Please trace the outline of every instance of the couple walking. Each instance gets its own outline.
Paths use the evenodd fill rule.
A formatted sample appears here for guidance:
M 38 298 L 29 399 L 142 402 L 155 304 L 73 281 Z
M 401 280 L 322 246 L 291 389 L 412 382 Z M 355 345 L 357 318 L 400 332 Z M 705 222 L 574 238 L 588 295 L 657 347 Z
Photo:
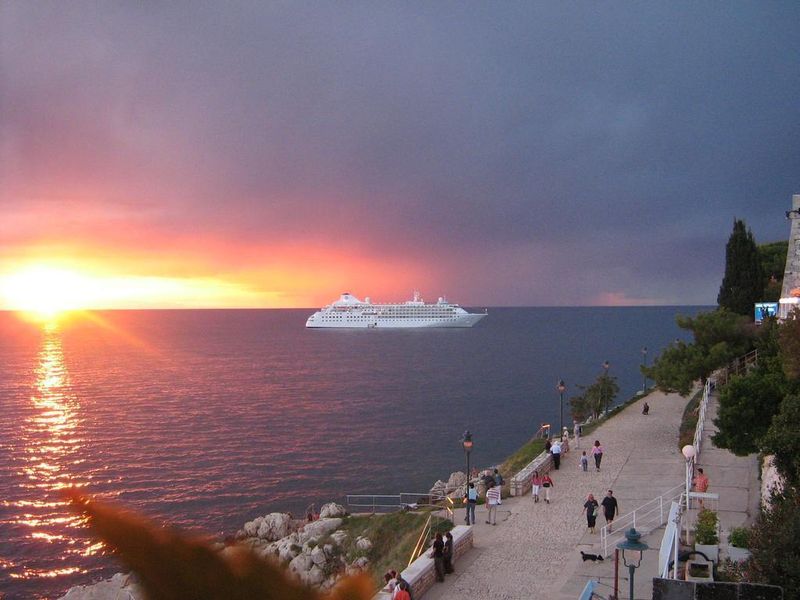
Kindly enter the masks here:
M 539 502 L 540 491 L 543 487 L 544 491 L 545 503 L 550 504 L 550 488 L 554 487 L 554 483 L 547 473 L 540 476 L 538 471 L 534 471 L 531 481 L 532 487 L 532 495 L 535 503 Z
M 501 496 L 504 480 L 498 469 L 494 469 L 493 475 L 487 475 L 485 480 L 487 487 L 485 497 L 488 513 L 486 523 L 496 525 L 496 521 L 497 507 L 502 503 Z M 475 525 L 475 508 L 477 504 L 478 496 L 478 492 L 474 484 L 470 482 L 467 489 L 464 499 L 466 510 L 465 521 L 467 525 Z
M 619 514 L 619 509 L 617 500 L 613 495 L 613 491 L 609 489 L 602 503 L 598 503 L 593 494 L 589 493 L 586 501 L 583 506 L 583 511 L 586 515 L 588 528 L 590 533 L 595 533 L 596 520 L 601 505 L 609 532 L 612 532 L 612 525 L 614 518 Z
M 455 572 L 452 565 L 453 551 L 454 547 L 452 533 L 446 532 L 443 537 L 442 533 L 436 532 L 430 557 L 434 559 L 435 572 L 437 581 L 443 582 L 445 578 L 445 574 L 449 574 Z

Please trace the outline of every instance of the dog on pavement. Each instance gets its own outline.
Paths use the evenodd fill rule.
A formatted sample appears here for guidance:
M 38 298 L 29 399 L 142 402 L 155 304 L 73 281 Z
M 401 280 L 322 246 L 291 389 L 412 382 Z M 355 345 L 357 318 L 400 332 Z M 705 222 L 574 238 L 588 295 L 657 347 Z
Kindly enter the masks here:
M 595 554 L 587 553 L 580 551 L 580 553 L 584 562 L 588 560 L 595 561 L 604 561 L 604 558 L 600 555 Z

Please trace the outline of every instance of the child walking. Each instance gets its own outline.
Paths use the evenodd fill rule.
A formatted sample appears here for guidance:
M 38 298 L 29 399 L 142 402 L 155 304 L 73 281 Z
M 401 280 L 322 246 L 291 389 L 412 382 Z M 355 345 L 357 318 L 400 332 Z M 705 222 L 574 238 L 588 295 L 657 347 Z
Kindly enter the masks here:
M 585 450 L 584 452 L 583 450 L 579 465 L 584 472 L 588 472 L 588 458 Z

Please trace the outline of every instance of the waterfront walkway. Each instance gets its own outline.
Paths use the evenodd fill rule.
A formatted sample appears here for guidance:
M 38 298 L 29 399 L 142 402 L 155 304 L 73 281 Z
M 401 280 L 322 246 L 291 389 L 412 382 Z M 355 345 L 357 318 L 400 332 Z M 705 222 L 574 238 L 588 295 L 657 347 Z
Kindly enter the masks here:
M 581 440 L 581 450 L 573 448 L 562 460 L 561 470 L 551 472 L 554 483 L 551 504 L 534 503 L 530 496 L 504 500 L 499 512 L 497 526 L 485 525 L 486 511 L 479 506 L 475 531 L 475 548 L 457 563 L 456 572 L 424 595 L 424 600 L 454 599 L 463 600 L 481 600 L 533 598 L 576 600 L 588 579 L 597 578 L 601 585 L 596 591 L 602 598 L 612 594 L 614 573 L 613 556 L 603 562 L 583 562 L 579 550 L 599 554 L 599 528 L 606 523 L 600 514 L 595 534 L 589 534 L 582 510 L 587 494 L 591 492 L 599 502 L 610 488 L 619 502 L 621 515 L 631 511 L 685 481 L 685 462 L 678 448 L 679 424 L 688 399 L 655 391 L 646 396 L 651 412 L 646 416 L 641 414 L 642 398 L 597 428 L 589 437 Z M 707 415 L 699 465 L 704 467 L 710 481 L 709 492 L 719 492 L 722 528 L 750 520 L 758 505 L 757 467 L 754 457 L 738 458 L 726 451 L 713 448 L 710 437 L 714 430 L 711 420 L 716 413 L 716 396 L 712 396 Z M 660 528 L 643 539 L 653 550 L 646 552 L 636 578 L 635 598 L 650 599 L 652 590 L 651 578 L 657 575 L 658 549 L 664 529 Z M 587 448 L 598 438 L 605 449 L 601 471 L 596 473 L 591 460 L 589 473 L 577 467 L 580 451 Z M 620 567 L 620 598 L 628 598 L 627 569 Z M 456 511 L 456 523 L 463 523 L 464 511 Z

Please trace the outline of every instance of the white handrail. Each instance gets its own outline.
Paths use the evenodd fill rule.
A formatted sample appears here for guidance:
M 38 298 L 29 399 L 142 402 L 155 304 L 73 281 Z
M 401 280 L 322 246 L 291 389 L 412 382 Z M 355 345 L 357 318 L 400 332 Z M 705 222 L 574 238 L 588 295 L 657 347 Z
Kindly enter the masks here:
M 684 491 L 685 485 L 681 484 L 666 491 L 661 495 L 635 509 L 635 510 L 618 517 L 614 521 L 613 526 L 618 529 L 613 532 L 608 532 L 608 525 L 603 526 L 600 531 L 601 549 L 603 556 L 608 556 L 613 550 L 617 542 L 624 540 L 624 530 L 632 527 L 645 534 L 649 533 L 666 523 L 668 508 L 671 502 L 679 500 Z

